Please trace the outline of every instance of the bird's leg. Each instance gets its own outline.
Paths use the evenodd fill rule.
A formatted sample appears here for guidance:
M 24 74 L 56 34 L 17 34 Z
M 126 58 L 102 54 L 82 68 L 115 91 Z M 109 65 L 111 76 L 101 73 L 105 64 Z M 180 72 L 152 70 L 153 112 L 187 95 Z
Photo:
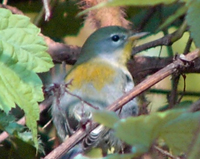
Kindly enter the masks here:
M 88 134 L 90 131 L 90 129 L 92 125 L 92 120 L 89 118 L 82 118 L 80 122 L 80 127 L 86 131 Z
M 86 101 L 79 96 L 70 92 L 70 91 L 66 89 L 65 92 L 79 99 L 81 103 L 82 107 L 81 108 L 80 125 L 80 127 L 87 131 L 89 131 L 92 123 L 91 118 L 92 118 L 92 114 L 90 111 L 88 116 L 86 113 L 85 110 L 85 103 L 88 107 L 89 106 L 95 109 L 99 109 L 99 108 L 94 106 L 90 103 Z M 66 88 L 70 85 L 72 84 L 73 79 L 72 79 L 67 83 L 65 84 Z M 89 126 L 88 124 L 89 122 Z
M 82 101 L 81 103 L 82 107 L 81 114 L 80 127 L 87 131 L 89 131 L 92 123 L 91 119 L 92 117 L 92 113 L 90 112 L 86 112 L 84 108 L 85 108 L 84 102 Z

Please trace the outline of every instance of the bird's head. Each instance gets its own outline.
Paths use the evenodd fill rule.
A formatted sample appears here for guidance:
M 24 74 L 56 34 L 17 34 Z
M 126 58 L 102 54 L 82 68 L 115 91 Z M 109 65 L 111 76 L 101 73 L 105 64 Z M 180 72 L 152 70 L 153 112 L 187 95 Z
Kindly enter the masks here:
M 140 33 L 134 34 L 130 31 L 122 27 L 118 26 L 107 26 L 109 27 L 104 27 L 99 29 L 96 31 L 87 39 L 82 48 L 81 54 L 79 60 L 80 63 L 94 58 L 102 58 L 111 61 L 111 60 L 115 62 L 125 64 L 130 57 L 132 48 L 134 45 L 136 40 L 141 37 L 147 34 L 145 33 Z

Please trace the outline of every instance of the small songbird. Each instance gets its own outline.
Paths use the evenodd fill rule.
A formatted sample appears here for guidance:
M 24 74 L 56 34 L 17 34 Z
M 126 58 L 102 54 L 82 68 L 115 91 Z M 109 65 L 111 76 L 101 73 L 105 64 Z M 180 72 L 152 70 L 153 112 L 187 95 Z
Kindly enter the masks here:
M 75 131 L 79 129 L 84 121 L 92 120 L 92 112 L 96 109 L 104 109 L 122 96 L 128 91 L 134 87 L 133 79 L 126 66 L 127 62 L 130 58 L 132 48 L 135 44 L 135 40 L 147 34 L 141 33 L 134 34 L 125 28 L 117 26 L 109 26 L 97 30 L 87 39 L 82 48 L 81 53 L 76 63 L 68 73 L 65 78 L 65 82 L 60 87 L 59 96 L 55 97 L 52 107 L 52 111 L 53 121 L 59 135 L 63 141 L 67 135 L 71 136 Z M 87 136 L 82 142 L 83 150 L 87 150 L 93 148 L 101 148 L 105 152 L 112 147 L 113 147 L 116 153 L 123 149 L 123 143 L 117 138 L 115 136 L 112 130 L 104 127 L 105 126 L 99 126 L 87 135 Z M 136 116 L 138 113 L 138 106 L 135 98 L 121 108 L 121 110 L 117 112 L 120 118 L 125 118 L 129 116 Z

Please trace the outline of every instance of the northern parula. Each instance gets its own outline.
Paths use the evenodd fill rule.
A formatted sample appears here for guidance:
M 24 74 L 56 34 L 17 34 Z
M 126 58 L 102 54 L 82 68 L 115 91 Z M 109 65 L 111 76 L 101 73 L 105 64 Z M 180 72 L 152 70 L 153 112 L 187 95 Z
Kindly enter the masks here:
M 126 29 L 118 26 L 109 26 L 97 30 L 87 39 L 82 48 L 81 53 L 76 63 L 68 73 L 62 88 L 59 94 L 59 98 L 55 98 L 52 108 L 53 121 L 57 129 L 59 136 L 64 140 L 67 135 L 72 135 L 76 130 L 80 128 L 83 121 L 92 118 L 92 112 L 95 108 L 104 109 L 118 99 L 128 91 L 134 87 L 133 79 L 128 70 L 126 64 L 130 57 L 132 48 L 136 39 L 140 38 L 145 33 L 139 33 L 134 35 Z M 99 126 L 91 132 L 88 135 L 84 140 L 82 145 L 84 150 L 99 146 L 103 151 L 107 151 L 109 148 L 114 147 L 116 153 L 123 149 L 123 145 L 121 141 L 115 137 L 113 131 L 102 126 Z M 134 116 L 138 114 L 138 106 L 135 98 L 128 103 L 119 111 L 117 112 L 122 119 L 129 116 Z

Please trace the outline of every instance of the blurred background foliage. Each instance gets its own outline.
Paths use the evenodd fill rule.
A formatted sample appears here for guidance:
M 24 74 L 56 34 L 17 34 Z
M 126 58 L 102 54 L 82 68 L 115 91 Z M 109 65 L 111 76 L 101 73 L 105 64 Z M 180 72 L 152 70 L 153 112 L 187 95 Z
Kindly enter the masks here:
M 81 17 L 75 17 L 80 12 L 78 0 L 51 0 L 50 4 L 51 8 L 51 16 L 49 21 L 44 21 L 44 12 L 43 5 L 41 0 L 8 0 L 8 4 L 17 8 L 22 11 L 26 16 L 30 17 L 32 22 L 40 28 L 42 33 L 56 41 L 65 43 L 69 45 L 74 45 L 81 46 L 89 35 L 95 30 L 89 22 L 84 23 L 85 16 Z M 146 43 L 155 40 L 175 31 L 181 26 L 184 20 L 184 14 L 180 14 L 174 21 L 161 30 L 159 28 L 169 17 L 173 17 L 175 14 L 183 5 L 182 3 L 174 3 L 170 5 L 161 5 L 150 7 L 125 7 L 126 17 L 131 23 L 131 29 L 137 31 L 145 31 L 150 32 L 150 36 L 139 41 L 138 45 Z M 146 98 L 149 103 L 148 109 L 150 112 L 159 110 L 167 106 L 169 96 L 172 85 L 171 76 L 158 83 L 150 90 L 145 93 Z M 1 158 L 14 158 L 18 159 L 27 158 L 39 158 L 46 155 L 40 152 L 35 156 L 33 147 L 29 146 L 21 141 L 15 139 L 13 140 L 5 140 L 0 148 L 0 154 Z M 52 122 L 43 128 L 51 119 L 50 110 L 46 110 L 40 115 L 39 128 L 39 135 L 46 154 L 48 153 L 59 144 L 59 139 L 55 138 L 56 134 L 55 130 L 52 125 Z M 137 56 L 146 55 L 146 56 L 167 57 L 183 53 L 188 40 L 191 35 L 186 31 L 183 36 L 171 46 L 161 46 L 147 50 L 137 54 Z M 187 78 L 184 80 L 181 76 L 177 91 L 182 92 L 185 84 L 186 86 L 186 91 L 181 102 L 187 106 L 199 98 L 200 92 L 200 78 L 198 74 L 186 74 Z M 19 118 L 23 115 L 22 111 L 18 109 L 13 109 L 15 115 Z M 57 75 L 59 75 L 60 65 L 55 69 Z M 43 78 L 51 78 L 52 73 L 50 76 L 43 76 Z M 194 44 L 191 45 L 191 50 L 195 48 Z

